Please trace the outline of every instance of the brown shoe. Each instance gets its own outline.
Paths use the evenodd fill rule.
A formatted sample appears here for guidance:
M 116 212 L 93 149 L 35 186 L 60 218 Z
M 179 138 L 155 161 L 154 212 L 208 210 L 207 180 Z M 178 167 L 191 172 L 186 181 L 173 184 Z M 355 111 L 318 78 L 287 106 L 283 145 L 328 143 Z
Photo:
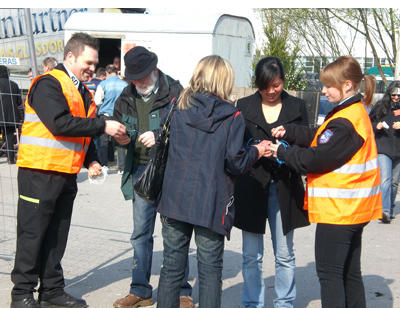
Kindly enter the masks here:
M 136 308 L 148 306 L 153 305 L 152 297 L 148 298 L 142 298 L 137 296 L 133 294 L 129 294 L 123 298 L 116 300 L 113 305 L 116 308 Z
M 192 298 L 189 296 L 180 296 L 180 306 L 178 307 L 183 308 L 194 308 L 194 304 Z

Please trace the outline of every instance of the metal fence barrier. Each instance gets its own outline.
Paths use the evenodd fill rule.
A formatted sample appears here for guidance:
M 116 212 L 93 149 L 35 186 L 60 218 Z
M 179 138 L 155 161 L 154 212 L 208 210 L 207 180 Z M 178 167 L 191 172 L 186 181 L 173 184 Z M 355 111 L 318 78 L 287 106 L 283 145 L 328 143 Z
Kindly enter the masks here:
M 18 145 L 23 116 L 23 102 L 26 96 L 20 92 L 16 94 L 11 82 L 5 78 L 0 78 L 0 148 L 0 259 L 7 260 L 14 260 L 16 241 L 16 220 L 18 195 L 16 174 L 17 170 L 15 163 L 17 156 Z M 14 107 L 19 117 L 15 117 Z M 14 155 L 14 159 L 10 158 Z

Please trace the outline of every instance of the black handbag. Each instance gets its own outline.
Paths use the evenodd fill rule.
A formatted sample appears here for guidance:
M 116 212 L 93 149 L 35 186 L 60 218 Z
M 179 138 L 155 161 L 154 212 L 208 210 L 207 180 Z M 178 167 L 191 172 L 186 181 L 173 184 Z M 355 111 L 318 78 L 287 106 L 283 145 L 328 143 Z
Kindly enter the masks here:
M 134 189 L 137 195 L 151 203 L 155 202 L 161 193 L 164 175 L 168 156 L 170 125 L 171 115 L 176 106 L 176 97 L 171 102 L 171 106 L 164 124 L 159 133 L 155 143 L 151 150 L 149 159 L 145 169 L 134 185 Z

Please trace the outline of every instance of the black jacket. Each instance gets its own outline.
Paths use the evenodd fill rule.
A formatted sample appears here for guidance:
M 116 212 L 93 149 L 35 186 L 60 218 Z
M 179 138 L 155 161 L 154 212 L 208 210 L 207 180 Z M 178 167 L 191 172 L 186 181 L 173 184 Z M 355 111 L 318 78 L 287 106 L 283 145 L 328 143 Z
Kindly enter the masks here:
M 18 107 L 22 105 L 21 93 L 18 85 L 14 82 L 6 78 L 0 78 L 0 126 L 9 125 L 13 125 L 22 121 L 22 118 Z
M 318 138 L 316 147 L 309 147 L 315 135 L 316 129 L 310 129 L 305 127 L 292 125 L 285 126 L 286 130 L 284 139 L 296 144 L 285 150 L 281 145 L 278 149 L 278 157 L 286 162 L 290 167 L 299 172 L 304 173 L 326 173 L 334 170 L 342 166 L 351 159 L 351 158 L 362 146 L 364 142 L 363 138 L 356 132 L 351 122 L 343 118 L 338 118 L 331 121 L 320 135 L 324 135 L 325 130 L 330 130 L 329 134 L 331 135 L 329 139 L 321 142 Z M 326 116 L 325 121 L 335 113 L 357 102 L 361 101 L 362 96 L 358 94 L 345 101 L 343 104 L 337 106 Z
M 269 186 L 271 179 L 277 182 L 279 204 L 280 204 L 282 220 L 282 226 L 284 234 L 295 228 L 308 225 L 307 214 L 303 211 L 304 191 L 304 187 L 300 175 L 285 165 L 279 165 L 274 158 L 261 158 L 253 167 L 248 174 L 238 177 L 235 184 L 235 203 L 236 211 L 235 226 L 243 230 L 251 232 L 264 234 L 265 230 L 267 215 Z M 245 143 L 252 138 L 255 140 L 273 140 L 271 133 L 271 129 L 280 125 L 291 123 L 305 125 L 308 123 L 305 102 L 283 91 L 281 96 L 282 100 L 282 108 L 277 121 L 271 124 L 266 123 L 262 110 L 262 100 L 261 95 L 257 92 L 250 96 L 238 100 L 237 106 L 244 116 L 246 123 Z
M 105 122 L 103 118 L 82 118 L 71 115 L 67 101 L 62 91 L 61 85 L 58 80 L 50 75 L 45 75 L 37 80 L 30 89 L 29 98 L 28 102 L 35 111 L 43 123 L 53 135 L 58 136 L 81 137 L 91 137 L 100 135 L 104 132 L 105 126 Z M 93 141 L 91 141 L 85 160 L 84 165 L 87 168 L 92 161 L 98 161 L 97 153 Z M 86 114 L 91 103 L 91 96 L 89 90 L 85 89 L 83 95 Z M 55 67 L 67 73 L 63 65 L 60 64 Z
M 138 96 L 136 89 L 133 83 L 131 83 L 125 87 L 118 99 L 116 101 L 114 107 L 113 118 L 126 126 L 127 132 L 131 138 L 131 142 L 127 146 L 127 154 L 125 160 L 125 166 L 123 175 L 121 179 L 121 189 L 126 200 L 132 199 L 134 198 L 133 191 L 132 176 L 134 167 L 133 157 L 135 148 L 136 138 L 138 135 L 138 115 L 136 107 L 136 99 Z M 180 93 L 183 89 L 180 83 L 159 70 L 159 85 L 152 108 L 149 111 L 149 126 L 156 136 L 163 119 L 167 112 L 172 99 L 179 97 Z
M 400 121 L 400 115 L 399 117 L 400 108 L 399 104 L 391 103 L 390 110 L 388 109 L 386 114 L 383 113 L 387 111 L 382 111 L 384 106 L 380 101 L 372 109 L 370 116 L 375 136 L 377 146 L 377 150 L 379 154 L 384 154 L 393 159 L 400 159 L 400 131 L 392 128 L 393 123 Z M 387 129 L 376 130 L 377 123 L 385 121 L 390 128 Z

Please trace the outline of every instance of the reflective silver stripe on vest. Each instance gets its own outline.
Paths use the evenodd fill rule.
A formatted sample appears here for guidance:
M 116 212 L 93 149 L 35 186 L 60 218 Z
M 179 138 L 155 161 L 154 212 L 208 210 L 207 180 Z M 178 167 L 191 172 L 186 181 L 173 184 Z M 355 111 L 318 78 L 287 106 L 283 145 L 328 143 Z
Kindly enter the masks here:
M 333 172 L 337 173 L 348 174 L 361 174 L 374 169 L 378 168 L 378 163 L 377 158 L 374 159 L 369 161 L 363 164 L 346 164 L 339 168 L 333 171 Z
M 49 148 L 68 150 L 80 152 L 82 149 L 82 145 L 78 143 L 69 142 L 37 137 L 22 135 L 20 139 L 20 143 L 23 144 L 34 145 Z
M 370 188 L 347 189 L 329 188 L 314 188 L 308 187 L 308 196 L 311 197 L 333 198 L 354 199 L 371 197 L 380 193 L 380 185 Z
M 39 118 L 36 114 L 29 113 L 25 113 L 24 120 L 24 121 L 29 122 L 41 122 L 41 120 Z

